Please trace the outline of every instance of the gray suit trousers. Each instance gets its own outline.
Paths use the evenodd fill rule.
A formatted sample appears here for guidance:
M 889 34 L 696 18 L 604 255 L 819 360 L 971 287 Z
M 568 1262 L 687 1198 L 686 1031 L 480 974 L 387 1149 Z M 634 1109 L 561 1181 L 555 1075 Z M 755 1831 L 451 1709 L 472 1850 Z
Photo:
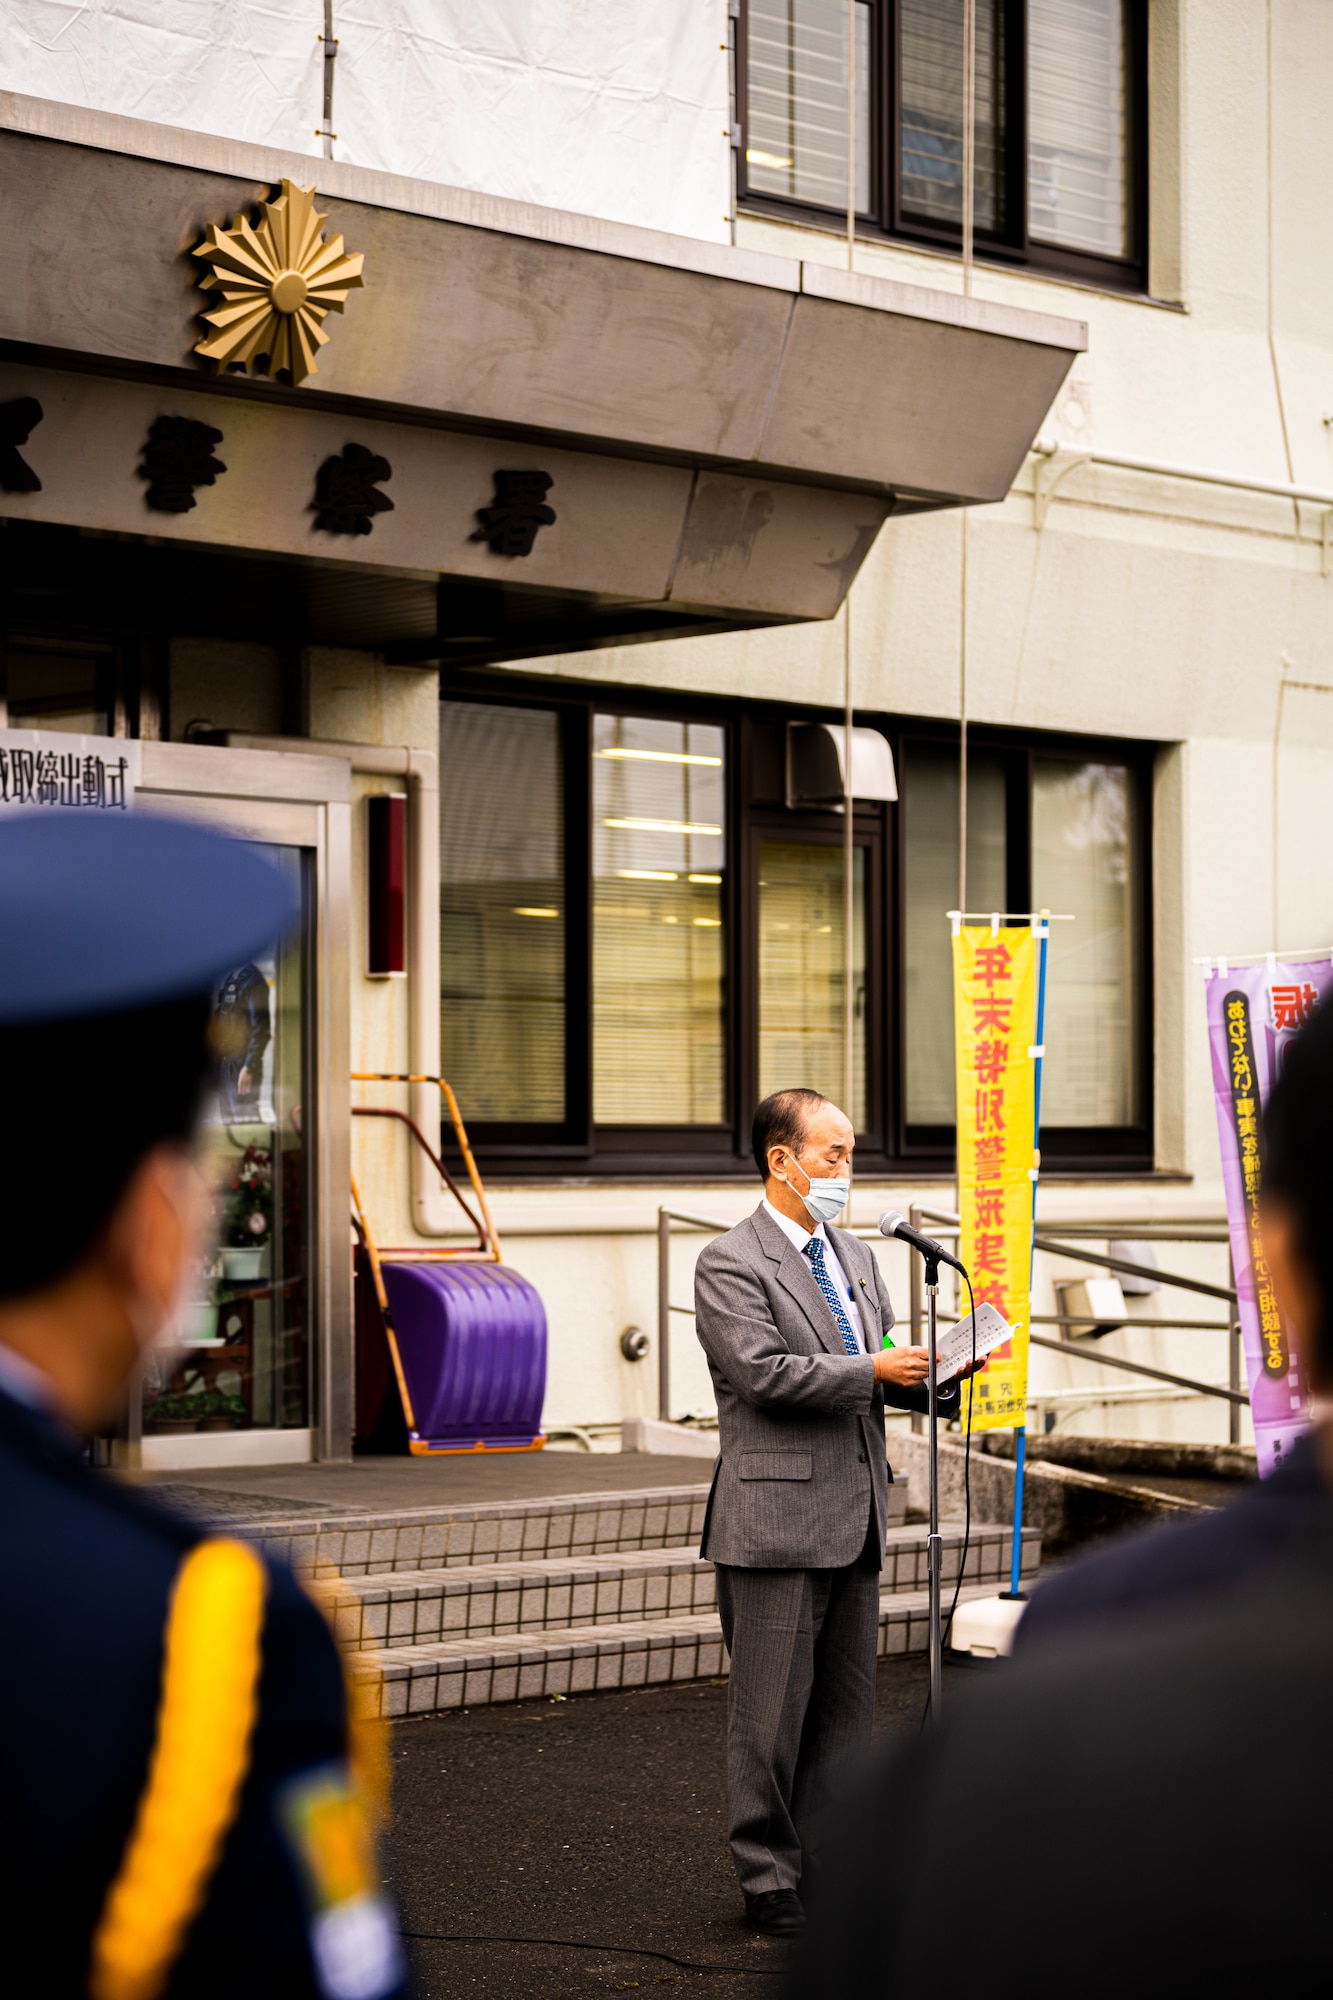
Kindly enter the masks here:
M 873 1527 L 864 1554 L 854 1565 L 820 1569 L 765 1569 L 716 1564 L 717 1596 L 723 1632 L 731 1658 L 728 1706 L 728 1836 L 741 1888 L 748 1894 L 799 1887 L 804 1861 L 817 1857 L 820 1822 L 845 1762 L 869 1748 L 874 1710 L 880 1571 Z

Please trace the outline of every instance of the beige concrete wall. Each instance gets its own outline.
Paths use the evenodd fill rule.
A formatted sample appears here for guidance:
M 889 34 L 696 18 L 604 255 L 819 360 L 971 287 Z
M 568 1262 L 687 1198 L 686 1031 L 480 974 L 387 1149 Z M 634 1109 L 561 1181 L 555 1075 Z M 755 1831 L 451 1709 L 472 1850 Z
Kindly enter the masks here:
M 1220 1191 L 1198 955 L 1333 943 L 1333 579 L 1322 576 L 1319 508 L 1096 468 L 1071 473 L 1038 530 L 1030 462 L 1009 500 L 969 515 L 969 710 L 977 722 L 1127 736 L 1160 744 L 1154 788 L 1155 1069 L 1158 1165 L 1193 1179 L 1045 1184 L 1045 1217 L 1177 1218 L 1218 1211 Z M 979 265 L 978 296 L 1089 320 L 1090 344 L 1045 426 L 1060 446 L 1182 462 L 1333 490 L 1333 275 L 1324 210 L 1333 161 L 1333 7 L 1312 0 L 1152 0 L 1151 298 L 1131 298 Z M 496 1185 L 491 1191 L 507 1258 L 541 1289 L 552 1327 L 548 1424 L 607 1423 L 656 1410 L 656 1358 L 626 1364 L 617 1339 L 630 1322 L 656 1333 L 655 1217 L 659 1202 L 737 1220 L 758 1189 L 729 1183 L 688 1187 Z M 888 524 L 851 596 L 850 627 L 857 701 L 868 709 L 954 718 L 959 705 L 960 517 L 949 514 Z M 844 632 L 840 622 L 533 662 L 522 670 L 632 685 L 841 705 Z M 437 723 L 434 678 L 355 654 L 310 654 L 298 690 L 305 728 L 316 736 L 433 748 Z M 172 717 L 255 731 L 279 727 L 285 685 L 276 653 L 179 641 L 172 650 Z M 1043 1354 L 1032 1361 L 1033 1394 L 1059 1396 L 1062 1425 L 1106 1433 L 1225 1437 L 1226 1408 L 1175 1399 L 1094 1406 L 1095 1369 Z M 367 1068 L 402 1068 L 408 1057 L 406 984 L 356 974 L 350 995 L 355 1062 Z M 376 1226 L 391 1240 L 410 1242 L 406 1140 L 358 1120 L 356 1158 Z M 1221 1334 L 1112 1335 L 1108 1349 L 1187 1373 L 1224 1374 Z M 962 283 L 957 260 L 886 245 L 858 246 L 856 268 L 950 289 Z M 840 265 L 847 253 L 835 234 L 741 218 L 739 243 Z M 709 1382 L 687 1317 L 673 1322 L 673 1414 L 710 1408 Z M 919 1199 L 950 1205 L 949 1185 L 859 1185 L 855 1220 Z M 1162 1254 L 1180 1268 L 1224 1280 L 1225 1253 L 1208 1246 Z M 681 1236 L 673 1252 L 673 1298 L 687 1303 L 700 1236 Z M 886 1244 L 879 1253 L 906 1318 L 906 1256 Z M 1042 1262 L 1034 1310 L 1053 1311 L 1052 1265 Z M 355 894 L 364 895 L 359 810 Z M 358 795 L 399 785 L 358 779 Z
M 284 728 L 284 657 L 281 649 L 263 644 L 179 635 L 170 640 L 168 667 L 168 735 L 179 742 L 201 730 L 235 730 L 263 734 L 279 734 Z
M 1044 1185 L 1043 1214 L 1149 1218 L 1219 1212 L 1221 1195 L 1199 955 L 1333 944 L 1333 578 L 1322 575 L 1320 507 L 1093 467 L 1070 474 L 1038 530 L 1031 461 L 1007 502 L 969 515 L 968 710 L 976 722 L 1133 737 L 1161 744 L 1154 787 L 1155 1081 L 1158 1165 L 1192 1180 Z M 1087 318 L 1091 340 L 1044 429 L 1062 447 L 1157 459 L 1333 489 L 1333 261 L 1316 250 L 1327 238 L 1324 195 L 1333 167 L 1333 8 L 1307 0 L 1153 0 L 1150 298 L 1132 298 L 979 265 L 978 296 Z M 850 622 L 856 700 L 868 709 L 953 718 L 959 713 L 960 518 L 949 514 L 888 523 L 851 595 Z M 842 705 L 844 629 L 838 622 L 606 652 L 529 669 L 626 684 Z M 563 1239 L 515 1239 L 515 1259 L 550 1290 L 556 1349 L 584 1359 L 555 1366 L 550 1414 L 613 1412 L 622 1387 L 611 1357 L 620 1324 L 651 1311 L 655 1266 L 645 1237 L 632 1252 L 588 1245 L 579 1313 L 562 1307 Z M 1061 1424 L 1088 1431 L 1225 1438 L 1226 1406 L 1174 1399 L 1075 1409 L 1078 1391 L 1099 1379 L 1090 1366 L 1043 1354 L 1032 1361 L 1033 1392 L 1064 1391 Z M 1222 1334 L 1112 1335 L 1109 1350 L 1215 1380 L 1224 1372 Z M 951 290 L 962 285 L 958 260 L 893 246 L 861 244 L 855 267 Z M 741 244 L 841 265 L 847 249 L 835 234 L 741 217 Z M 951 1188 L 857 1189 L 858 1216 L 916 1197 L 950 1203 Z M 739 1188 L 671 1191 L 672 1203 L 725 1215 L 742 1212 Z M 1178 1267 L 1225 1282 L 1225 1253 L 1205 1246 L 1162 1255 Z M 542 1195 L 574 1218 L 615 1192 Z M 1054 1311 L 1051 1270 L 1042 1265 L 1034 1310 Z M 684 1298 L 692 1250 L 680 1245 L 675 1296 Z M 1139 1309 L 1179 1315 L 1182 1298 L 1167 1293 Z M 647 1223 L 659 1191 L 633 1190 Z M 680 1320 L 674 1350 L 689 1356 L 689 1321 Z M 499 1202 L 525 1214 L 530 1202 L 517 1190 Z

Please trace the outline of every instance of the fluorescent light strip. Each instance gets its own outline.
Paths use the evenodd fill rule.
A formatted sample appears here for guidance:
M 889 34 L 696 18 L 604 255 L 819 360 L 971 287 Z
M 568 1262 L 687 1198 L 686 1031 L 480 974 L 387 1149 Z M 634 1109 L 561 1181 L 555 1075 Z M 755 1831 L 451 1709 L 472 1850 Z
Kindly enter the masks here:
M 512 913 L 523 917 L 553 919 L 560 917 L 560 912 L 557 908 L 532 906 L 515 906 Z
M 721 825 L 631 817 L 610 817 L 603 820 L 604 827 L 617 829 L 705 836 L 720 836 L 723 831 Z
M 619 869 L 615 872 L 619 878 L 637 881 L 676 881 L 680 878 L 676 871 L 627 869 Z
M 722 756 L 617 747 L 609 747 L 595 751 L 595 756 L 606 759 L 620 761 L 639 761 L 698 766 L 721 767 L 723 763 Z
M 686 879 L 692 884 L 701 885 L 720 885 L 724 879 L 720 874 L 702 873 L 690 873 Z

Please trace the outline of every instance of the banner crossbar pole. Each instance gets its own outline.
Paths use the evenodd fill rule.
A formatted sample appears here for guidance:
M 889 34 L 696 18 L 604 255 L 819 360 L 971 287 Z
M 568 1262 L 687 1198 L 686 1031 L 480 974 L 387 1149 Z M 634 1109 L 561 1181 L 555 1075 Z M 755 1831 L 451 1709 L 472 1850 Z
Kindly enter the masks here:
M 1216 973 L 1226 976 L 1228 969 L 1264 964 L 1268 962 L 1293 964 L 1324 959 L 1333 962 L 1333 946 L 1327 944 L 1319 946 L 1234 955 L 1218 954 L 1193 958 L 1190 963 L 1203 969 L 1208 977 Z

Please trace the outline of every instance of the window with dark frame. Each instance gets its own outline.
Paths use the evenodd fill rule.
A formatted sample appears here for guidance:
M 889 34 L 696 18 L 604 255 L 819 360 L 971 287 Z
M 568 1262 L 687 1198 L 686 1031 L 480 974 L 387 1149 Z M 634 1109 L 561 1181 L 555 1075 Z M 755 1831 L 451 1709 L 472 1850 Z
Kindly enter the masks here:
M 110 648 L 44 646 L 7 644 L 0 669 L 5 722 L 8 727 L 91 735 L 112 734 L 115 703 L 115 660 Z
M 566 922 L 567 918 L 564 761 L 556 711 L 458 702 L 446 711 L 448 726 L 441 731 L 441 1060 L 476 1124 L 560 1128 L 566 1119 Z
M 11 630 L 0 633 L 0 726 L 83 735 L 157 739 L 166 735 L 167 651 L 165 640 L 147 635 L 132 639 L 108 633 L 60 634 Z
M 726 729 L 716 723 L 596 713 L 593 718 L 592 831 L 593 875 L 592 1021 L 592 1116 L 596 1127 L 721 1127 L 727 1123 L 726 976 L 723 906 L 726 877 Z
M 974 243 L 978 256 L 1022 263 L 1117 287 L 1141 287 L 1146 277 L 1146 0 L 975 0 Z M 964 0 L 856 0 L 855 206 L 860 229 L 948 250 L 959 247 L 962 229 Z M 848 204 L 847 91 L 848 8 L 844 0 L 745 0 L 739 55 L 740 197 L 746 208 L 841 226 Z
M 784 1084 L 805 1083 L 842 1098 L 845 965 L 842 814 L 786 804 L 785 746 L 788 715 L 756 704 L 662 700 L 650 710 L 641 693 L 515 687 L 500 701 L 481 689 L 441 702 L 441 1052 L 478 1152 L 495 1171 L 541 1174 L 748 1175 L 748 1123 L 758 1097 Z M 1073 921 L 1052 925 L 1043 1142 L 1047 1166 L 1087 1172 L 1151 1169 L 1149 886 L 1151 748 L 975 729 L 968 761 L 968 904 L 1001 912 L 1046 907 Z M 899 769 L 899 804 L 857 804 L 853 834 L 853 1102 L 862 1172 L 948 1173 L 952 1161 L 953 1060 L 949 922 L 958 887 L 958 746 L 946 727 L 881 719 Z

